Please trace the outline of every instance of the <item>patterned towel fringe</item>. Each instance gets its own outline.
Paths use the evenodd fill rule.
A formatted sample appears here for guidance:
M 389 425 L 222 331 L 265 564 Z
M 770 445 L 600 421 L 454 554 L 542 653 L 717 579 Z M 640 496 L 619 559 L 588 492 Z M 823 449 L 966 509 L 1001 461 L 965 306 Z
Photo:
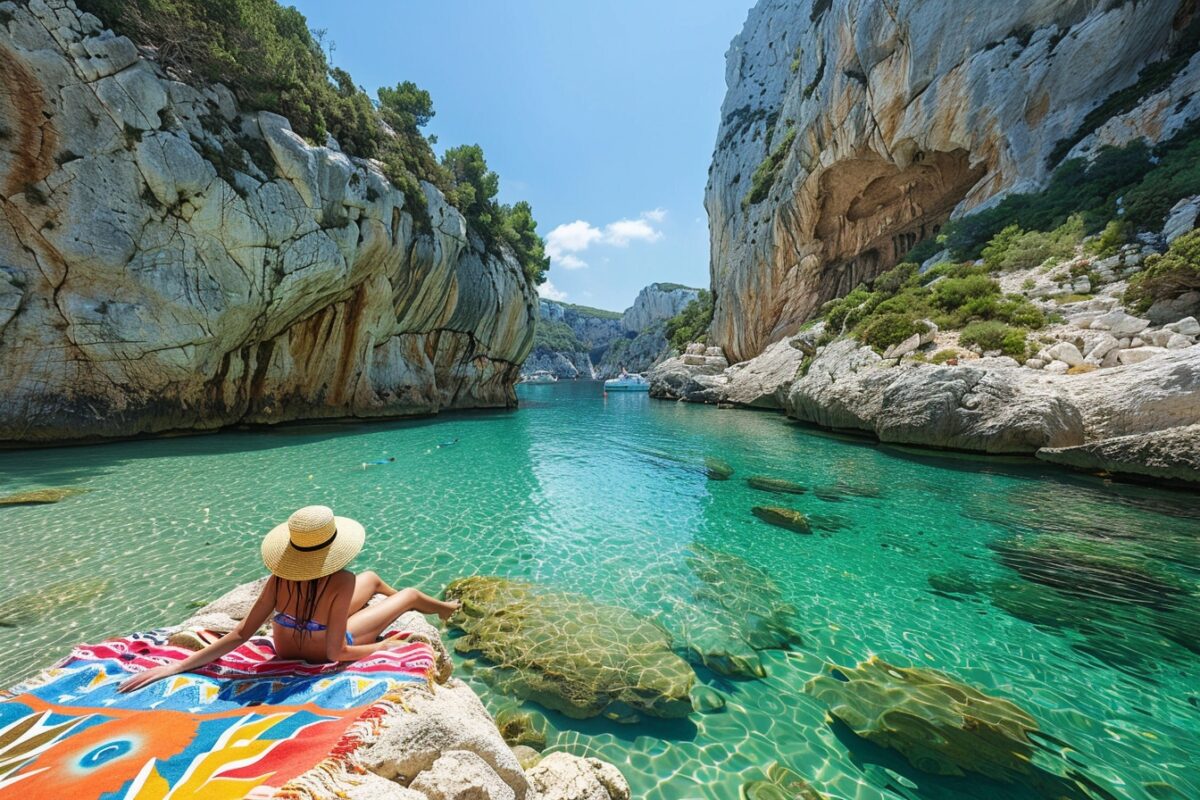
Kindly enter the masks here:
M 332 797 L 341 798 L 346 797 L 345 788 L 361 782 L 358 777 L 368 773 L 358 757 L 358 750 L 378 741 L 394 716 L 400 712 L 415 713 L 407 701 L 408 692 L 427 691 L 433 695 L 435 684 L 433 670 L 426 670 L 426 685 L 406 684 L 392 690 L 371 706 L 351 725 L 331 750 L 328 756 L 306 772 L 292 779 L 271 796 L 277 800 L 327 800 Z

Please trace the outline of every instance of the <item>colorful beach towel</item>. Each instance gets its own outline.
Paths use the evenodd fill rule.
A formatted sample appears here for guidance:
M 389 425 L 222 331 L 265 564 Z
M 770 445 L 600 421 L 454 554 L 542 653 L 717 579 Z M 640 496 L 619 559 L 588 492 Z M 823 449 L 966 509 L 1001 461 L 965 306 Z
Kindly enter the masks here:
M 405 688 L 426 684 L 436 664 L 433 649 L 422 641 L 405 644 L 344 666 L 277 660 L 270 639 L 256 638 L 203 670 L 164 679 L 129 695 L 116 692 L 120 682 L 134 672 L 186 658 L 192 651 L 167 644 L 169 631 L 155 631 L 75 648 L 68 658 L 0 698 L 0 796 L 81 800 L 163 800 L 267 797 L 312 767 L 352 751 L 395 703 Z

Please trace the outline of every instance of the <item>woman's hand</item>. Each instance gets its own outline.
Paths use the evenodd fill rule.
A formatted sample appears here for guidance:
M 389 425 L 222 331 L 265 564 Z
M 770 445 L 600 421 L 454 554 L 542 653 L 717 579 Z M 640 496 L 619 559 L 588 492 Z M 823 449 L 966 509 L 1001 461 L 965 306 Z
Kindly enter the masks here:
M 407 643 L 408 638 L 408 634 L 404 632 L 397 632 L 379 641 L 375 645 L 377 651 L 399 646 Z
M 133 692 L 158 680 L 176 675 L 179 671 L 176 665 L 165 665 L 135 674 L 124 681 L 119 688 L 120 693 Z

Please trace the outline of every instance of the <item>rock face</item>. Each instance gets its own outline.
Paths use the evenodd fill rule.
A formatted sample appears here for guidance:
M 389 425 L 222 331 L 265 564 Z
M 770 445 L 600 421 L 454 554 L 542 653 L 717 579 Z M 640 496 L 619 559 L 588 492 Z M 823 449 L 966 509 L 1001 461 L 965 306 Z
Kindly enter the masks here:
M 712 286 L 717 300 L 710 339 L 735 363 L 756 356 L 770 343 L 794 332 L 821 304 L 884 271 L 919 240 L 935 233 L 950 215 L 976 208 L 1001 192 L 1032 189 L 1048 176 L 1060 143 L 1078 133 L 1086 115 L 1114 92 L 1133 84 L 1144 64 L 1161 60 L 1180 38 L 1195 7 L 1184 0 L 1099 4 L 1085 0 L 1031 0 L 1019 3 L 951 3 L 946 0 L 907 0 L 887 4 L 858 0 L 759 0 L 727 54 L 727 92 L 706 197 L 710 225 Z M 1163 89 L 1078 144 L 1076 153 L 1141 136 L 1153 142 L 1168 136 L 1195 114 L 1197 57 Z
M 669 319 L 680 313 L 690 303 L 698 298 L 700 290 L 675 284 L 653 283 L 640 291 L 632 306 L 623 312 L 621 323 L 624 330 L 636 333 L 641 333 L 655 324 Z
M 432 185 L 423 185 L 427 210 L 410 208 L 374 164 L 306 143 L 276 114 L 240 112 L 229 91 L 220 85 L 195 87 L 171 79 L 128 40 L 103 29 L 95 18 L 60 0 L 37 0 L 28 4 L 0 3 L 6 23 L 0 41 L 0 376 L 0 440 L 31 442 L 97 438 L 308 418 L 389 416 L 516 403 L 512 385 L 532 340 L 536 298 L 511 253 L 490 250 Z
M 886 442 L 993 453 L 1033 454 L 1052 462 L 1092 470 L 1200 482 L 1200 345 L 1173 349 L 1144 346 L 1120 353 L 1148 353 L 1145 359 L 1068 375 L 1065 361 L 1062 370 L 1032 369 L 1011 359 L 981 358 L 954 366 L 902 361 L 898 366 L 851 339 L 839 339 L 817 350 L 806 333 L 776 343 L 756 359 L 724 369 L 669 359 L 651 374 L 651 394 L 660 398 L 780 408 L 794 418 L 828 428 L 869 432 Z M 1079 348 L 1056 347 L 1057 355 L 1074 360 Z M 1191 330 L 1194 321 L 1189 318 L 1174 324 L 1174 329 Z

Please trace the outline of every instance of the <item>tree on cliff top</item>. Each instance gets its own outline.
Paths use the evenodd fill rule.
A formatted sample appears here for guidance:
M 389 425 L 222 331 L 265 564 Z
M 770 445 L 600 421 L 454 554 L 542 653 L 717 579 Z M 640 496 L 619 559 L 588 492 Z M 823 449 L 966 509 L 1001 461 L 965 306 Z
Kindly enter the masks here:
M 418 224 L 429 223 L 420 181 L 435 184 L 492 243 L 504 242 L 514 250 L 531 282 L 540 283 L 549 264 L 528 203 L 507 207 L 494 203 L 498 178 L 486 168 L 480 148 L 458 148 L 451 165 L 462 174 L 440 164 L 420 129 L 434 117 L 432 97 L 409 80 L 378 89 L 378 108 L 345 70 L 330 67 L 320 43 L 314 38 L 302 13 L 271 0 L 78 0 L 79 9 L 92 13 L 111 29 L 157 51 L 156 60 L 182 80 L 225 83 L 245 110 L 267 110 L 286 116 L 295 132 L 314 143 L 324 144 L 326 135 L 332 135 L 349 155 L 380 160 L 387 176 L 405 195 L 407 208 L 417 217 Z

